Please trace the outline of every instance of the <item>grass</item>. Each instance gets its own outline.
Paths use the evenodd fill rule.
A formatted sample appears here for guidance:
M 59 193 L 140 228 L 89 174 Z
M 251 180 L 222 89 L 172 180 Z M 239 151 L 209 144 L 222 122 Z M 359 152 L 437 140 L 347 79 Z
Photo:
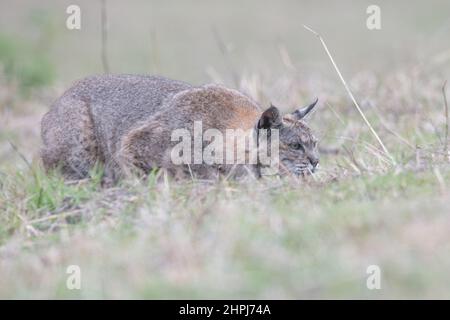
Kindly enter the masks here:
M 39 162 L 39 120 L 50 104 L 74 78 L 101 71 L 98 13 L 87 5 L 83 5 L 83 31 L 77 33 L 53 28 L 46 15 L 37 14 L 39 54 L 31 60 L 30 75 L 36 72 L 43 81 L 30 77 L 34 89 L 27 95 L 20 95 L 23 60 L 31 51 L 12 41 L 13 36 L 0 38 L 0 62 L 7 69 L 0 72 L 0 298 L 404 298 L 449 298 L 450 242 L 450 159 L 442 87 L 448 75 L 447 23 L 444 16 L 430 20 L 426 12 L 433 6 L 416 4 L 407 15 L 403 7 L 382 2 L 383 28 L 378 34 L 364 29 L 365 7 L 348 2 L 324 12 L 322 5 L 285 1 L 283 5 L 267 4 L 267 10 L 249 1 L 238 13 L 233 5 L 217 2 L 207 8 L 209 16 L 188 2 L 169 8 L 162 2 L 138 2 L 133 6 L 111 2 L 109 50 L 112 71 L 135 72 L 158 71 L 171 77 L 199 83 L 213 80 L 237 87 L 264 105 L 271 101 L 286 113 L 319 95 L 319 106 L 307 121 L 319 139 L 322 150 L 320 170 L 314 176 L 301 180 L 267 177 L 259 181 L 202 183 L 198 181 L 158 181 L 154 173 L 142 181 L 129 179 L 109 188 L 101 186 L 101 168 L 93 170 L 91 179 L 76 183 L 64 181 L 57 173 L 44 174 Z M 301 27 L 304 22 L 322 33 L 359 107 L 395 161 L 390 160 L 353 105 L 317 40 Z M 22 22 L 28 10 L 11 7 L 17 14 L 14 22 L 7 16 L 2 17 L 4 33 L 13 35 L 15 30 L 34 35 Z M 381 290 L 368 290 L 366 285 L 368 265 L 378 265 L 381 270 Z M 66 270 L 71 264 L 81 267 L 81 290 L 68 290 Z M 56 25 L 65 24 L 60 15 L 66 8 L 45 0 L 43 5 Z M 188 41 L 180 41 L 181 31 L 193 37 Z M 41 55 L 52 62 L 51 68 L 40 62 Z M 192 14 L 191 24 L 182 23 L 187 13 Z M 151 54 L 146 46 L 149 35 L 144 32 L 151 32 Z M 120 19 L 125 9 L 132 20 Z M 216 38 L 205 25 L 216 27 Z M 186 53 L 186 61 L 178 60 L 179 52 Z M 444 1 L 434 0 L 433 4 L 443 6 L 448 6 Z M 48 80 L 54 80 L 58 86 L 48 87 Z M 223 49 L 216 48 L 215 40 L 223 43 Z M 57 77 L 51 77 L 48 70 L 55 70 Z M 248 25 L 248 14 L 256 19 Z M 391 47 L 400 41 L 404 47 Z
M 207 184 L 197 182 L 167 183 L 128 181 L 117 187 L 104 190 L 94 180 L 68 186 L 57 175 L 40 176 L 38 188 L 33 176 L 2 178 L 0 199 L 3 213 L 0 232 L 1 250 L 1 297 L 44 298 L 309 298 L 327 297 L 390 298 L 448 297 L 448 287 L 444 284 L 450 264 L 448 255 L 449 193 L 441 193 L 440 185 L 431 169 L 419 173 L 405 172 L 342 178 L 338 181 L 295 181 L 267 179 L 261 182 L 226 182 Z M 381 291 L 370 291 L 365 287 L 366 269 L 371 264 L 379 265 L 383 273 Z M 80 265 L 82 272 L 82 291 L 65 289 L 66 268 L 73 264 Z M 440 168 L 444 178 L 448 180 L 450 172 L 449 168 Z
M 307 120 L 320 138 L 323 151 L 320 171 L 313 176 L 302 180 L 267 177 L 260 181 L 251 180 L 240 182 L 160 181 L 154 173 L 145 180 L 127 180 L 114 187 L 101 187 L 101 168 L 93 170 L 91 179 L 76 183 L 64 181 L 56 172 L 48 175 L 43 172 L 37 157 L 39 144 L 37 122 L 46 108 L 35 101 L 35 114 L 29 115 L 17 108 L 4 118 L 4 134 L 1 141 L 0 208 L 0 297 L 5 298 L 375 298 L 448 298 L 450 293 L 446 281 L 450 264 L 449 256 L 450 198 L 448 187 L 450 168 L 443 139 L 442 108 L 437 108 L 441 86 L 435 85 L 420 93 L 420 114 L 413 111 L 406 96 L 393 97 L 389 104 L 380 104 L 387 92 L 380 90 L 373 92 L 357 82 L 357 95 L 370 97 L 377 110 L 362 104 L 368 118 L 395 158 L 395 165 L 387 158 L 361 120 L 340 95 L 328 97 L 327 101 L 334 109 L 324 108 Z M 82 275 L 82 290 L 68 290 L 66 269 L 71 265 L 79 265 Z M 381 290 L 368 290 L 366 286 L 368 265 L 378 265 L 382 271 Z M 263 83 L 259 86 L 240 88 L 245 92 L 271 91 L 270 85 Z M 380 80 L 380 86 L 389 87 L 392 74 Z M 391 104 L 402 106 L 390 113 Z
M 4 78 L 8 84 L 17 83 L 22 95 L 28 95 L 32 89 L 48 86 L 52 81 L 54 75 L 53 71 L 53 67 L 46 53 L 36 45 L 32 45 L 22 40 L 22 41 L 0 34 L 0 65 L 4 74 Z

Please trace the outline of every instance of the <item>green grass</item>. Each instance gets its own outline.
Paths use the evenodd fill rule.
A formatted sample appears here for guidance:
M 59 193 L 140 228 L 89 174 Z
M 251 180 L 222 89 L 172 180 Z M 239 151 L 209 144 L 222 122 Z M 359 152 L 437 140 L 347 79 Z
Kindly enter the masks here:
M 2 178 L 0 200 L 3 213 L 0 234 L 2 259 L 0 263 L 1 278 L 0 297 L 117 298 L 308 298 L 328 297 L 389 298 L 448 297 L 448 286 L 438 278 L 446 279 L 450 263 L 448 255 L 449 193 L 443 193 L 433 170 L 347 177 L 331 184 L 325 176 L 316 180 L 295 181 L 270 179 L 260 182 L 225 182 L 207 185 L 189 181 L 182 183 L 170 181 L 166 183 L 126 181 L 120 186 L 103 190 L 96 180 L 66 186 L 58 175 L 47 176 L 35 168 L 37 179 L 32 175 Z M 365 287 L 366 269 L 369 264 L 378 264 L 382 271 L 382 290 L 370 291 Z M 82 272 L 82 290 L 69 291 L 66 287 L 66 267 L 71 264 L 80 265 Z M 448 180 L 450 173 L 449 167 L 440 167 L 441 173 Z
M 54 75 L 53 66 L 45 49 L 41 48 L 35 44 L 34 45 L 28 41 L 10 37 L 0 34 L 0 65 L 4 73 L 4 75 L 8 83 L 18 83 L 21 94 L 28 95 L 32 89 L 47 86 L 52 82 Z
M 441 88 L 424 84 L 419 122 L 402 95 L 390 102 L 401 107 L 394 114 L 384 111 L 385 119 L 383 124 L 374 112 L 366 108 L 367 115 L 396 161 L 395 165 L 390 164 L 360 119 L 341 96 L 327 98 L 336 113 L 324 107 L 308 120 L 323 147 L 338 152 L 321 155 L 321 168 L 317 174 L 302 180 L 267 177 L 259 181 L 201 183 L 197 181 L 161 181 L 156 172 L 141 180 L 128 179 L 109 189 L 101 184 L 102 171 L 100 167 L 93 170 L 91 179 L 76 183 L 66 181 L 56 172 L 44 174 L 37 158 L 39 143 L 38 138 L 37 122 L 46 108 L 35 102 L 35 112 L 30 115 L 19 109 L 9 115 L 0 138 L 0 297 L 5 298 L 375 298 L 449 298 L 450 292 L 445 280 L 450 266 L 448 230 L 450 226 L 449 159 L 443 152 L 442 135 L 442 110 L 430 107 L 440 102 L 433 97 Z M 368 290 L 366 286 L 368 265 L 378 265 L 382 271 L 381 290 Z M 82 290 L 68 290 L 66 268 L 78 264 L 82 273 Z M 382 111 L 390 107 L 383 104 L 390 92 L 372 92 L 363 86 L 358 95 L 372 97 Z M 395 85 L 388 74 L 380 83 L 387 87 Z M 256 92 L 263 89 L 256 86 L 249 91 Z M 335 113 L 346 120 L 340 123 Z M 12 148 L 8 141 L 13 141 L 16 148 Z M 421 146 L 412 148 L 418 140 Z
M 92 171 L 92 179 L 76 183 L 64 181 L 56 172 L 45 174 L 39 163 L 39 121 L 50 105 L 75 79 L 103 72 L 100 56 L 100 7 L 82 2 L 82 30 L 72 31 L 65 29 L 66 3 L 42 0 L 38 8 L 33 3 L 0 2 L 0 246 L 0 298 L 450 298 L 448 282 L 450 266 L 450 157 L 445 152 L 442 86 L 449 72 L 447 1 L 437 0 L 421 3 L 378 1 L 382 11 L 382 31 L 370 31 L 365 28 L 365 11 L 370 2 L 342 1 L 325 5 L 308 1 L 234 2 L 208 1 L 200 5 L 187 1 L 172 5 L 162 1 L 109 2 L 108 57 L 113 73 L 156 73 L 197 84 L 216 81 L 243 91 L 265 106 L 273 103 L 286 113 L 318 96 L 320 105 L 307 120 L 323 148 L 319 173 L 304 180 L 268 178 L 260 181 L 226 182 L 203 184 L 196 181 L 158 181 L 155 173 L 143 181 L 129 179 L 110 189 L 101 186 L 101 167 Z M 301 27 L 305 23 L 321 33 L 366 116 L 397 163 L 391 165 L 352 104 L 317 39 Z M 82 290 L 67 290 L 67 266 L 78 265 L 81 269 Z M 381 269 L 381 290 L 367 290 L 367 266 L 378 265 Z M 123 19 L 123 13 L 134 19 Z
M 9 115 L 0 138 L 0 291 L 1 298 L 375 298 L 449 298 L 450 293 L 446 280 L 450 266 L 448 230 L 450 226 L 449 159 L 443 152 L 442 135 L 442 109 L 430 107 L 440 102 L 435 98 L 441 87 L 428 85 L 419 78 L 414 80 L 423 84 L 421 114 L 415 115 L 401 95 L 390 102 L 399 106 L 394 115 L 384 111 L 386 129 L 371 109 L 364 109 L 396 161 L 395 166 L 388 162 L 358 116 L 340 95 L 326 99 L 345 122 L 340 122 L 332 111 L 324 107 L 307 121 L 320 138 L 321 146 L 338 152 L 321 155 L 321 169 L 314 176 L 301 180 L 267 177 L 259 181 L 201 183 L 197 181 L 160 181 L 156 172 L 144 180 L 128 179 L 109 189 L 101 185 L 102 169 L 97 168 L 91 172 L 92 179 L 76 183 L 64 181 L 57 172 L 44 174 L 37 158 L 39 143 L 37 122 L 46 108 L 35 102 L 35 113 L 27 114 L 21 108 Z M 82 273 L 82 290 L 68 290 L 66 269 L 69 265 L 79 265 Z M 368 290 L 366 286 L 368 265 L 378 265 L 382 271 L 381 290 Z M 358 95 L 369 96 L 384 110 L 390 107 L 382 103 L 391 93 L 361 88 Z M 395 86 L 388 75 L 379 82 L 388 87 Z M 249 92 L 263 90 L 258 85 Z M 421 144 L 416 148 L 412 147 L 418 140 Z M 14 141 L 16 150 L 8 143 Z

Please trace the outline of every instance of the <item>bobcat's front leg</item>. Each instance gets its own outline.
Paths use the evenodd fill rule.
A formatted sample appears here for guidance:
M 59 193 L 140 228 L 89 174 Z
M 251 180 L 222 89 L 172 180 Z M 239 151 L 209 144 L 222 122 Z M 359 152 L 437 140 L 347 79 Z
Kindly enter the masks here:
M 170 151 L 171 147 L 170 132 L 164 128 L 163 124 L 156 120 L 152 120 L 144 122 L 123 136 L 118 149 L 117 161 L 120 168 L 121 174 L 126 175 L 147 174 L 157 168 L 170 168 Z M 169 152 L 169 159 L 167 159 L 167 152 Z

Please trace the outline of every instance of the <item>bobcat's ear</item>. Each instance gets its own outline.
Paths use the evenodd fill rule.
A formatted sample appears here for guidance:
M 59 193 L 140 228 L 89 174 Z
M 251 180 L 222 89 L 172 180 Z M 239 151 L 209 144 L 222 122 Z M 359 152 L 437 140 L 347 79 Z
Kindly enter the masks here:
M 279 110 L 275 106 L 271 105 L 268 109 L 263 112 L 258 122 L 258 129 L 266 129 L 275 128 L 280 126 L 282 122 L 281 116 Z
M 316 98 L 314 102 L 307 106 L 296 110 L 292 114 L 295 118 L 299 120 L 305 117 L 309 112 L 313 110 L 318 101 L 318 98 Z

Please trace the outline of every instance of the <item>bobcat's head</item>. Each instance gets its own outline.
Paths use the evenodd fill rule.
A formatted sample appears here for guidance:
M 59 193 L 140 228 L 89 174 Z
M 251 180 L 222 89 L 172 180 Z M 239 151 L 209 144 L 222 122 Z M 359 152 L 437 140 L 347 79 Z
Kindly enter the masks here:
M 319 157 L 317 149 L 317 140 L 312 133 L 311 130 L 302 119 L 313 109 L 317 102 L 317 98 L 313 103 L 303 108 L 298 109 L 292 113 L 281 116 L 279 110 L 273 105 L 263 112 L 257 124 L 258 129 L 279 129 L 279 169 L 281 174 L 285 175 L 292 174 L 296 176 L 310 174 L 314 172 L 319 162 Z

